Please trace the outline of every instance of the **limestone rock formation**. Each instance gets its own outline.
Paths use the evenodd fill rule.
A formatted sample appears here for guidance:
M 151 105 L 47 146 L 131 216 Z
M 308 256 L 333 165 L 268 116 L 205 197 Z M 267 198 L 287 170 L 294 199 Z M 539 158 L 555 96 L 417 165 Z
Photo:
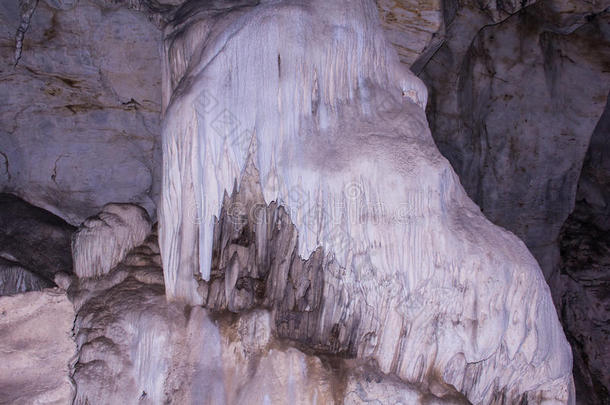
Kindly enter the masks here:
M 573 348 L 574 358 L 574 375 L 576 386 L 583 394 L 582 403 L 602 404 L 610 398 L 610 377 L 607 372 L 610 368 L 610 355 L 607 349 L 610 344 L 610 328 L 607 321 L 610 310 L 610 140 L 610 104 L 608 104 L 593 134 L 580 177 L 576 199 L 575 209 L 565 223 L 560 234 L 561 264 L 558 274 L 551 281 L 551 287 L 564 329 Z
M 179 312 L 165 303 L 163 282 L 158 253 L 153 239 L 136 249 L 116 268 L 108 274 L 101 274 L 96 278 L 77 279 L 72 283 L 69 292 L 76 309 L 75 334 L 79 357 L 72 376 L 77 386 L 75 404 L 98 403 L 136 403 L 141 399 L 149 403 L 163 403 L 163 366 L 167 365 L 169 356 L 168 347 L 173 330 L 172 326 L 178 321 Z
M 435 148 L 423 112 L 425 108 L 436 143 L 455 168 L 469 194 L 491 220 L 522 237 L 543 268 L 573 354 L 578 403 L 603 404 L 608 398 L 608 206 L 608 24 L 607 4 L 599 0 L 500 1 L 368 0 L 345 1 L 24 0 L 0 4 L 0 82 L 4 102 L 0 107 L 0 191 L 13 192 L 77 225 L 88 216 L 73 239 L 74 277 L 69 243 L 74 227 L 12 196 L 0 195 L 0 296 L 0 307 L 17 308 L 17 315 L 32 310 L 31 321 L 50 326 L 50 309 L 61 315 L 56 329 L 30 332 L 29 315 L 2 324 L 1 353 L 7 353 L 11 372 L 0 371 L 0 403 L 66 402 L 84 403 L 284 403 L 288 397 L 297 403 L 572 403 L 571 356 L 537 265 L 518 238 L 488 223 L 464 193 L 453 170 Z M 139 202 L 154 219 L 156 198 L 163 187 L 160 232 L 165 271 L 149 216 L 142 208 L 108 202 Z M 79 363 L 71 370 L 67 335 L 74 320 Z M 162 187 L 159 115 L 164 108 L 164 182 Z M 77 312 L 70 314 L 65 297 L 54 285 L 66 290 Z M 408 65 L 426 82 L 431 92 L 408 71 Z M 36 369 L 38 356 L 50 360 Z M 61 349 L 57 355 L 46 352 L 54 345 Z M 77 391 L 70 392 L 70 371 Z
M 591 137 L 602 114 L 610 88 L 610 78 L 607 67 L 610 62 L 607 3 L 600 1 L 585 2 L 551 0 L 528 5 L 518 13 L 505 13 L 495 18 L 477 4 L 458 2 L 444 14 L 444 28 L 428 51 L 413 66 L 430 89 L 430 101 L 427 113 L 433 136 L 442 153 L 450 160 L 467 192 L 493 222 L 505 227 L 523 239 L 540 264 L 554 296 L 562 320 L 575 352 L 577 396 L 582 403 L 601 404 L 605 402 L 589 394 L 600 387 L 608 391 L 608 383 L 601 383 L 600 365 L 594 366 L 589 373 L 586 363 L 600 361 L 598 353 L 605 351 L 607 335 L 598 319 L 609 318 L 599 294 L 590 293 L 606 278 L 600 269 L 593 277 L 586 261 L 572 260 L 568 274 L 589 274 L 583 279 L 579 276 L 569 277 L 560 257 L 560 241 L 569 257 L 582 255 L 576 247 L 587 245 L 588 236 L 580 243 L 577 239 L 605 222 L 607 204 L 603 197 L 608 184 L 592 173 L 604 172 L 603 143 L 608 131 L 600 128 L 597 142 Z M 575 225 L 574 217 L 568 219 L 576 200 L 584 200 L 584 194 L 590 205 L 576 210 L 588 217 L 582 227 Z M 596 163 L 583 166 L 588 148 Z M 603 253 L 592 254 L 591 260 L 604 262 Z M 601 312 L 590 310 L 593 301 L 598 303 Z M 573 238 L 569 236 L 569 229 L 576 230 Z M 576 267 L 577 262 L 583 266 L 580 272 Z
M 79 277 L 96 277 L 107 273 L 125 258 L 130 250 L 144 242 L 151 230 L 151 223 L 148 215 L 143 208 L 132 204 L 118 204 L 114 203 L 105 205 L 99 214 L 86 219 L 74 235 L 72 241 L 72 252 L 74 264 L 74 273 Z
M 423 112 L 427 96 L 424 86 L 399 63 L 396 53 L 384 39 L 374 2 L 330 3 L 314 1 L 306 7 L 282 2 L 243 3 L 236 7 L 213 8 L 192 4 L 166 30 L 164 72 L 165 121 L 163 131 L 164 176 L 160 220 L 160 241 L 168 299 L 237 312 L 263 307 L 272 310 L 278 335 L 323 352 L 374 361 L 381 372 L 397 375 L 402 381 L 421 385 L 437 375 L 443 383 L 452 385 L 474 403 L 539 401 L 571 402 L 571 355 L 538 265 L 519 239 L 488 222 L 465 194 L 451 168 L 433 144 Z M 254 203 L 256 216 L 230 231 L 225 227 L 233 209 L 241 216 Z M 304 31 L 321 33 L 303 42 Z
M 0 4 L 0 27 L 0 80 L 3 101 L 0 110 L 0 190 L 14 193 L 39 206 L 47 209 L 76 225 L 109 202 L 135 202 L 144 206 L 151 215 L 155 213 L 154 199 L 160 183 L 156 172 L 160 167 L 159 131 L 160 91 L 159 30 L 141 13 L 94 0 L 62 1 L 42 0 L 31 15 L 29 27 L 25 35 L 18 65 L 14 64 L 15 34 L 21 21 L 19 1 L 5 1 Z
M 444 155 L 451 161 L 467 191 L 492 221 L 511 230 L 521 237 L 539 261 L 548 278 L 558 263 L 558 248 L 556 243 L 560 228 L 572 209 L 580 170 L 594 127 L 603 110 L 610 85 L 610 77 L 604 67 L 610 59 L 607 50 L 610 42 L 604 27 L 608 22 L 607 13 L 585 19 L 575 26 L 555 26 L 552 9 L 555 3 L 544 2 L 532 6 L 496 25 L 484 26 L 483 13 L 478 15 L 478 25 L 465 17 L 475 11 L 461 9 L 450 25 L 446 40 L 426 66 L 421 76 L 430 87 L 431 101 L 428 113 L 434 138 Z
M 464 404 L 466 400 L 452 389 L 433 386 L 431 390 L 406 384 L 395 377 L 384 375 L 373 367 L 333 356 L 318 356 L 304 352 L 279 338 L 270 313 L 262 308 L 238 314 L 166 302 L 159 252 L 154 232 L 145 243 L 132 250 L 126 258 L 110 272 L 95 279 L 76 279 L 69 291 L 77 310 L 75 326 L 78 357 L 73 376 L 76 386 L 75 404 L 97 403 L 242 404 L 287 403 L 288 398 L 295 404 L 364 403 L 371 398 L 386 403 L 398 400 L 407 400 L 412 404 Z
M 76 349 L 72 336 L 72 329 L 74 318 L 74 310 L 65 293 L 57 289 L 48 289 L 7 297 L 0 297 L 0 353 L 2 353 L 0 372 L 0 402 L 4 404 L 52 404 L 61 405 L 70 403 L 74 394 L 70 374 L 76 353 Z
M 434 35 L 441 29 L 443 1 L 437 0 L 376 0 L 380 15 L 381 22 L 387 38 L 397 50 L 400 61 L 409 67 L 421 55 L 431 42 Z

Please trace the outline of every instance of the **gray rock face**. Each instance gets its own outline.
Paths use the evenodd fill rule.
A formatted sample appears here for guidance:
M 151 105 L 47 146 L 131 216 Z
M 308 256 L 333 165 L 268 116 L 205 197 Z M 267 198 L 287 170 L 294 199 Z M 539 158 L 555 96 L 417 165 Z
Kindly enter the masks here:
M 160 166 L 160 153 L 158 148 L 160 101 L 160 65 L 159 52 L 160 32 L 143 13 L 118 7 L 108 8 L 106 4 L 84 0 L 77 2 L 41 1 L 31 17 L 30 26 L 25 35 L 19 64 L 14 68 L 15 34 L 21 19 L 18 1 L 5 1 L 0 6 L 0 80 L 3 101 L 0 107 L 0 190 L 10 191 L 77 224 L 109 202 L 137 202 L 154 215 L 157 182 L 155 170 Z
M 72 262 L 70 246 L 71 237 L 75 229 L 62 219 L 45 210 L 32 205 L 11 194 L 0 193 L 0 295 L 4 295 L 19 292 L 37 290 L 54 285 L 55 276 L 60 273 L 72 274 Z
M 54 288 L 6 297 L 0 297 L 0 352 L 2 356 L 0 371 L 0 404 L 52 404 L 61 405 L 71 403 L 74 392 L 70 378 L 72 365 L 76 354 L 76 349 L 72 336 L 72 329 L 74 318 L 74 310 L 65 293 Z
M 561 253 L 562 257 L 561 272 L 551 285 L 567 338 L 572 345 L 574 357 L 574 375 L 577 392 L 577 402 L 584 404 L 605 404 L 610 396 L 610 377 L 608 373 L 610 366 L 610 355 L 607 349 L 610 345 L 610 327 L 608 323 L 608 314 L 610 310 L 610 242 L 609 231 L 601 229 L 588 220 L 588 212 L 578 206 L 563 226 L 561 237 Z
M 560 237 L 561 256 L 562 260 L 559 273 L 551 282 L 554 298 L 559 311 L 566 335 L 572 344 L 574 356 L 574 375 L 577 389 L 584 393 L 582 403 L 590 403 L 603 404 L 610 396 L 610 355 L 607 349 L 610 345 L 610 327 L 607 322 L 610 309 L 610 139 L 610 104 L 608 104 L 593 134 L 579 181 L 575 209 L 564 225 Z
M 434 138 L 441 151 L 451 161 L 468 193 L 481 207 L 488 218 L 512 231 L 522 238 L 539 262 L 551 287 L 565 329 L 570 338 L 575 356 L 577 401 L 583 403 L 602 403 L 603 394 L 589 395 L 594 390 L 608 390 L 601 369 L 607 369 L 607 359 L 599 354 L 605 350 L 608 333 L 600 319 L 607 319 L 608 308 L 604 300 L 604 248 L 589 250 L 587 233 L 598 234 L 597 229 L 607 229 L 608 180 L 604 172 L 607 161 L 604 153 L 608 130 L 598 126 L 596 133 L 605 134 L 591 137 L 606 103 L 610 82 L 607 66 L 610 61 L 607 5 L 602 2 L 579 2 L 567 0 L 539 2 L 510 17 L 511 11 L 494 16 L 466 2 L 445 10 L 445 27 L 435 45 L 413 65 L 428 86 L 430 97 L 428 116 Z M 560 231 L 573 208 L 578 186 L 580 199 L 589 203 L 569 219 L 560 237 Z M 561 265 L 558 241 L 561 237 L 563 261 Z M 589 147 L 589 164 L 582 165 Z M 595 271 L 587 260 L 597 263 Z M 591 259 L 583 260 L 584 251 Z
M 497 25 L 488 26 L 477 33 L 465 53 L 462 46 L 466 40 L 462 31 L 450 33 L 461 38 L 450 37 L 428 64 L 421 76 L 430 88 L 431 100 L 428 112 L 434 137 L 441 151 L 451 161 L 467 191 L 492 221 L 511 230 L 521 237 L 539 261 L 547 278 L 554 269 L 558 260 L 556 241 L 562 224 L 572 210 L 580 169 L 595 125 L 603 110 L 610 85 L 610 76 L 603 66 L 609 59 L 607 52 L 610 38 L 604 28 L 609 18 L 602 14 L 567 34 L 558 32 L 544 16 L 549 12 L 545 4 L 531 6 Z M 444 68 L 452 65 L 454 70 Z

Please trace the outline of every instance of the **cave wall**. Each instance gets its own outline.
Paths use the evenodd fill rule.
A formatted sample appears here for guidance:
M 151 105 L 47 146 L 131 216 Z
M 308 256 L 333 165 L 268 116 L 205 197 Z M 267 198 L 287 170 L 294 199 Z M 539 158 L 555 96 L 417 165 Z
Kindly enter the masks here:
M 591 403 L 603 403 L 610 398 L 610 377 L 607 372 L 610 367 L 610 355 L 607 349 L 610 345 L 610 326 L 607 321 L 610 309 L 610 136 L 610 105 L 607 104 L 604 112 L 592 136 L 577 188 L 575 208 L 562 227 L 559 240 L 561 257 L 559 271 L 551 286 L 566 335 L 572 346 L 574 357 L 574 367 L 573 372 L 576 385 Z
M 610 37 L 607 29 L 608 13 L 590 14 L 598 10 L 594 7 L 582 12 L 580 20 L 564 22 L 555 18 L 554 2 L 540 2 L 495 23 L 480 10 L 460 9 L 448 28 L 445 41 L 419 74 L 428 86 L 431 94 L 428 115 L 434 138 L 442 153 L 451 161 L 468 193 L 492 221 L 512 231 L 522 238 L 541 264 L 547 278 L 555 271 L 559 258 L 557 243 L 560 228 L 573 208 L 577 182 L 592 133 L 605 105 L 610 83 L 608 70 Z
M 608 334 L 602 321 L 607 318 L 607 244 L 602 237 L 608 231 L 607 133 L 607 120 L 600 119 L 609 90 L 608 15 L 603 1 L 476 2 L 460 1 L 401 2 L 377 1 L 386 33 L 401 57 L 426 82 L 431 95 L 427 115 L 437 145 L 456 170 L 466 190 L 489 218 L 521 237 L 539 261 L 549 281 L 575 355 L 577 387 L 603 387 L 596 395 L 580 399 L 599 404 L 609 383 L 603 372 L 609 362 L 602 354 Z M 156 197 L 160 186 L 159 117 L 160 109 L 160 32 L 148 14 L 129 9 L 126 1 L 40 1 L 26 30 L 20 62 L 14 66 L 15 37 L 21 14 L 17 1 L 0 3 L 0 80 L 3 102 L 0 106 L 0 190 L 14 192 L 76 224 L 111 201 L 131 201 L 143 205 L 154 217 Z
M 74 224 L 95 213 L 107 202 L 135 202 L 145 207 L 151 215 L 155 215 L 155 200 L 160 184 L 157 171 L 160 166 L 159 134 L 161 89 L 160 32 L 145 14 L 111 2 L 93 1 L 66 2 L 41 0 L 33 13 L 25 36 L 19 61 L 15 67 L 15 35 L 21 22 L 19 1 L 5 1 L 0 4 L 0 79 L 2 98 L 0 109 L 0 190 L 17 194 L 34 204 L 48 209 Z
M 583 2 L 566 0 L 516 4 L 510 3 L 477 3 L 445 1 L 444 6 L 444 25 L 412 68 L 428 86 L 430 97 L 427 113 L 434 139 L 442 153 L 450 160 L 467 192 L 477 203 L 488 218 L 522 238 L 539 262 L 551 287 L 556 305 L 574 352 L 577 403 L 600 404 L 607 400 L 608 383 L 605 370 L 609 367 L 606 351 L 608 331 L 602 320 L 608 317 L 607 293 L 608 255 L 606 236 L 608 217 L 607 145 L 608 135 L 607 112 L 602 116 L 610 87 L 610 36 L 607 4 L 599 1 Z

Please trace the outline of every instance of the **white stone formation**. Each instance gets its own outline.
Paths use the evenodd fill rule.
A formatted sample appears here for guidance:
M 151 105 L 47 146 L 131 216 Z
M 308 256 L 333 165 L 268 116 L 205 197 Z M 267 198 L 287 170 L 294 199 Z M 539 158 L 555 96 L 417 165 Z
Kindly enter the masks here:
M 395 50 L 385 41 L 373 1 L 283 1 L 241 2 L 231 8 L 186 7 L 166 32 L 164 72 L 163 180 L 159 230 L 167 298 L 203 305 L 199 286 L 211 280 L 215 223 L 225 198 L 242 182 L 249 156 L 255 164 L 266 205 L 277 201 L 287 212 L 298 233 L 298 252 L 303 261 L 320 248 L 324 253 L 324 295 L 319 324 L 320 337 L 336 324 L 339 338 L 353 333 L 357 357 L 375 360 L 380 370 L 412 383 L 428 381 L 434 376 L 464 394 L 472 403 L 487 404 L 499 398 L 512 402 L 523 398 L 536 403 L 573 403 L 570 349 L 559 324 L 548 289 L 537 264 L 522 242 L 510 233 L 490 223 L 466 195 L 449 163 L 440 155 L 431 138 L 424 111 L 427 96 L 423 83 L 399 64 Z M 229 275 L 226 289 L 230 291 L 236 283 Z
M 102 211 L 98 214 L 86 219 L 72 237 L 72 251 L 74 267 L 74 272 L 79 278 L 92 277 L 98 277 L 109 272 L 114 267 L 123 260 L 129 251 L 142 243 L 151 232 L 151 224 L 147 213 L 143 208 L 132 204 L 118 204 L 112 203 L 104 206 Z
M 385 404 L 407 399 L 409 404 L 465 404 L 453 390 L 408 385 L 396 378 L 385 376 L 372 367 L 352 362 L 344 364 L 337 358 L 333 367 L 316 355 L 305 353 L 275 338 L 273 320 L 269 311 L 258 309 L 237 316 L 212 314 L 205 308 L 166 301 L 156 239 L 154 233 L 145 243 L 130 252 L 123 262 L 109 273 L 97 278 L 76 279 L 71 289 L 73 301 L 77 309 L 74 332 L 78 348 L 78 360 L 71 375 L 75 383 L 74 404 L 120 403 L 181 404 L 284 404 L 289 402 L 296 405 L 323 404 L 357 404 L 374 400 Z M 0 378 L 0 393 L 3 382 Z

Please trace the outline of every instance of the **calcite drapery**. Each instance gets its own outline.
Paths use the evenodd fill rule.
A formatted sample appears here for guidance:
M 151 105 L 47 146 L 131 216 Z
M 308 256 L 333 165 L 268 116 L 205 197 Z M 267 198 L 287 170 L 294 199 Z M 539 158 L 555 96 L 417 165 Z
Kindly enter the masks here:
M 295 312 L 306 314 L 307 328 L 307 338 L 323 342 L 333 337 L 348 346 L 348 355 L 374 359 L 382 372 L 394 373 L 405 381 L 420 383 L 435 376 L 465 394 L 472 403 L 489 403 L 493 400 L 571 402 L 571 353 L 556 317 L 547 286 L 533 257 L 515 236 L 489 223 L 465 194 L 453 170 L 433 144 L 423 110 L 427 99 L 424 85 L 399 64 L 395 53 L 385 40 L 372 1 L 243 1 L 212 7 L 186 3 L 167 30 L 165 39 L 163 152 L 164 158 L 160 234 L 167 297 L 210 306 L 210 297 L 218 297 L 219 307 L 227 309 L 236 290 L 244 291 L 243 278 L 259 278 L 268 288 L 258 292 L 268 299 L 251 300 L 275 309 L 283 302 L 293 302 Z M 242 260 L 218 261 L 213 256 L 222 204 L 238 183 L 247 203 L 273 203 L 248 223 L 257 255 L 271 247 L 275 210 L 284 210 L 294 226 L 293 249 L 302 260 L 313 258 L 318 267 L 307 273 L 294 272 L 301 265 L 281 255 L 286 252 L 272 252 L 278 271 L 271 271 L 258 261 L 254 270 L 245 268 Z M 299 274 L 316 275 L 316 284 L 303 283 L 301 290 L 286 281 Z M 319 294 L 310 305 L 299 306 L 299 298 Z M 223 279 L 224 292 L 213 287 L 216 279 Z M 287 330 L 284 335 L 293 339 L 299 331 Z M 233 254 L 239 259 L 250 254 L 245 251 Z M 246 170 L 249 157 L 255 170 Z

